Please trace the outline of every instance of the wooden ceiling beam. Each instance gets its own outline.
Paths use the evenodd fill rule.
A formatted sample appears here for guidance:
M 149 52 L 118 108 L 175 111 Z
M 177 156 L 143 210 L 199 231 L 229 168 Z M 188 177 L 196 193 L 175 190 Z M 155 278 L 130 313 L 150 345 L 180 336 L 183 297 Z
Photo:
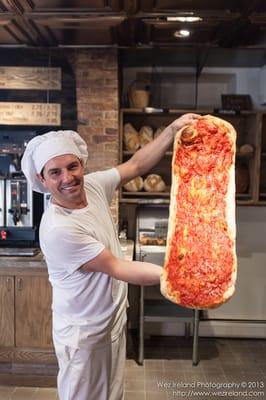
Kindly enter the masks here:
M 8 9 L 17 10 L 17 12 L 21 14 L 25 12 L 38 11 L 42 12 L 49 11 L 53 12 L 56 11 L 61 11 L 70 12 L 74 11 L 81 12 L 87 12 L 89 11 L 94 12 L 101 11 L 106 13 L 109 12 L 119 12 L 123 11 L 123 0 L 98 0 L 99 6 L 94 6 L 97 0 L 92 2 L 89 0 L 86 1 L 86 7 L 81 7 L 76 5 L 79 1 L 72 1 L 72 6 L 69 6 L 69 0 L 65 5 L 60 1 L 56 0 L 52 2 L 52 6 L 41 6 L 39 0 L 0 0 L 5 4 Z
M 21 2 L 26 4 L 25 5 L 23 4 L 18 0 L 2 0 L 2 1 L 8 9 L 9 10 L 16 13 L 18 15 L 23 15 L 23 14 L 25 10 L 25 6 L 29 6 L 27 7 L 30 8 L 31 1 L 29 0 L 30 1 L 25 0 Z
M 192 30 L 193 34 L 185 41 L 186 45 L 192 45 L 199 40 L 204 45 L 208 43 L 223 45 L 233 45 L 255 42 L 260 36 L 260 43 L 263 39 L 261 32 L 266 27 L 266 6 L 262 6 L 265 0 L 220 0 L 162 0 L 85 0 L 0 0 L 0 26 L 6 27 L 15 36 L 19 38 L 19 43 L 24 40 L 25 45 L 41 46 L 62 45 L 65 39 L 70 43 L 73 36 L 73 45 L 82 45 L 89 40 L 91 45 L 103 44 L 106 39 L 106 46 L 112 43 L 122 46 L 137 46 L 141 44 L 145 45 L 151 43 L 155 45 L 167 42 L 170 46 L 174 45 L 173 32 L 184 27 Z M 202 17 L 201 21 L 189 24 L 167 21 L 167 17 L 189 15 L 193 12 Z M 251 34 L 249 39 L 246 29 Z M 264 13 L 258 11 L 265 8 Z M 5 34 L 2 41 L 6 40 Z

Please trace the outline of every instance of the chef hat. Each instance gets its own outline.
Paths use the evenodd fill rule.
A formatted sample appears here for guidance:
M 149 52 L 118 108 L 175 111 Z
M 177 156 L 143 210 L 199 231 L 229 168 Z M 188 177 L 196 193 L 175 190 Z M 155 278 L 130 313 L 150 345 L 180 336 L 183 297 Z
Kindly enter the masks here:
M 83 164 L 85 165 L 88 157 L 88 152 L 86 143 L 77 132 L 69 130 L 51 131 L 45 134 L 35 137 L 31 140 L 28 143 L 22 158 L 22 170 L 30 184 L 33 190 L 42 193 L 49 192 L 42 184 L 37 177 L 36 174 L 41 172 L 47 162 L 54 157 L 66 154 L 75 154 L 79 159 L 83 160 Z

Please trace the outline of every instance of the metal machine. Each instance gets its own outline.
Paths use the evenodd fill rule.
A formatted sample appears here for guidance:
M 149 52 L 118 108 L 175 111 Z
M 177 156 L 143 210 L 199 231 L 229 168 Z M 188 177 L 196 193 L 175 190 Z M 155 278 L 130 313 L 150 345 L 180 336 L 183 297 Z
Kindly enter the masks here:
M 21 169 L 21 159 L 28 141 L 36 135 L 36 132 L 27 130 L 23 131 L 6 130 L 0 132 L 0 253 L 5 253 L 4 248 L 9 248 L 8 253 L 10 253 L 10 248 L 29 248 L 38 246 L 38 229 L 43 209 L 43 196 L 32 191 Z
M 6 225 L 9 227 L 16 227 L 20 226 L 29 227 L 33 226 L 33 194 L 31 190 L 29 190 L 28 185 L 26 179 L 21 177 L 22 178 L 14 178 L 6 180 Z

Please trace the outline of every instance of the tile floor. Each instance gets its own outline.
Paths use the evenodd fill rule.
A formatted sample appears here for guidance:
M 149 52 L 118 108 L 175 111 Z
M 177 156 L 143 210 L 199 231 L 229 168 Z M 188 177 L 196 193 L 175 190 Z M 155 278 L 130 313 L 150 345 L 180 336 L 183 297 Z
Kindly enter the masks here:
M 183 338 L 165 337 L 153 337 L 145 341 L 145 361 L 142 367 L 135 362 L 137 341 L 131 337 L 128 341 L 128 355 L 126 367 L 126 400 L 155 400 L 194 399 L 247 399 L 259 400 L 266 399 L 266 340 L 226 339 L 200 338 L 199 345 L 200 363 L 196 366 L 192 366 L 191 359 L 192 342 Z M 0 400 L 57 400 L 56 388 L 32 388 L 0 386 Z

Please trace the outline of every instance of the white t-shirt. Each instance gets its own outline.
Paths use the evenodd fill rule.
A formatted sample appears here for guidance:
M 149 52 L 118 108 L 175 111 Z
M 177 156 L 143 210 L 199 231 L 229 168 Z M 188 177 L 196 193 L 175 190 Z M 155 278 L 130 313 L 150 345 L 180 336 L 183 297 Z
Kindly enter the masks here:
M 117 280 L 101 272 L 84 272 L 79 270 L 80 266 L 96 257 L 106 248 L 119 258 L 123 257 L 109 206 L 116 188 L 120 181 L 120 176 L 116 167 L 108 170 L 89 174 L 84 177 L 84 187 L 87 198 L 88 205 L 81 209 L 67 209 L 50 203 L 42 218 L 40 228 L 40 245 L 45 257 L 48 267 L 49 279 L 53 288 L 53 300 L 52 304 L 53 316 L 53 334 L 59 342 L 76 348 L 93 345 L 101 345 L 110 340 L 115 340 L 123 328 L 126 321 L 127 291 L 127 284 Z

